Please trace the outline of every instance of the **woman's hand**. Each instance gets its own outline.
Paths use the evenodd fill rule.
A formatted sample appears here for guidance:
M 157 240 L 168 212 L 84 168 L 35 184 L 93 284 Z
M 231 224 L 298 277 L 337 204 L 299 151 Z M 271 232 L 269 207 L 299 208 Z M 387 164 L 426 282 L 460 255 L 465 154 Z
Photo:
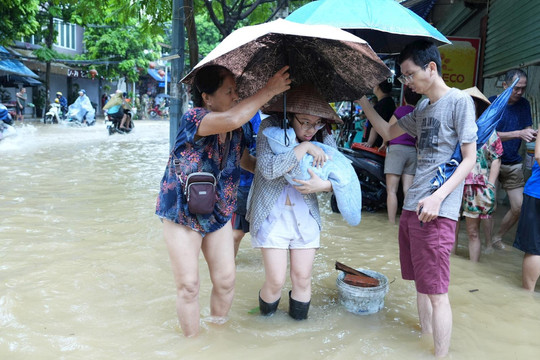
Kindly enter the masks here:
M 310 169 L 307 170 L 312 177 L 308 180 L 292 179 L 301 185 L 294 186 L 296 190 L 303 194 L 307 194 L 320 192 L 325 191 L 327 192 L 332 190 L 332 186 L 330 180 L 323 180 L 318 176 Z
M 265 86 L 265 88 L 272 96 L 272 97 L 290 89 L 291 80 L 290 79 L 290 75 L 288 71 L 289 66 L 285 66 L 281 69 L 271 78 L 269 80 Z
M 313 161 L 312 166 L 316 167 L 320 167 L 324 166 L 324 164 L 328 159 L 328 157 L 322 148 L 310 142 L 306 141 L 301 144 L 307 147 L 306 152 L 306 153 L 311 155 L 312 157 L 313 155 Z

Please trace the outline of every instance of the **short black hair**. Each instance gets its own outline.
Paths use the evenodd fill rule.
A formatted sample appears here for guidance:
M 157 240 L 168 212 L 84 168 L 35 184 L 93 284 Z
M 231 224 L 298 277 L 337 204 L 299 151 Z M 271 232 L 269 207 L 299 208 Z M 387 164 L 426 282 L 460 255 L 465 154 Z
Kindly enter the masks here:
M 508 86 L 510 86 L 511 85 L 513 81 L 515 76 L 518 76 L 519 78 L 523 78 L 527 79 L 527 75 L 523 70 L 519 69 L 510 69 L 505 75 L 505 81 Z
M 412 105 L 412 106 L 416 106 L 416 105 L 423 95 L 416 93 L 413 91 L 408 87 L 406 87 L 403 94 L 405 99 L 406 103 Z
M 197 107 L 202 107 L 203 105 L 202 93 L 212 94 L 222 85 L 224 80 L 227 76 L 232 75 L 231 71 L 224 67 L 219 65 L 208 65 L 210 66 L 205 66 L 198 70 L 194 78 L 191 91 L 193 104 Z
M 383 93 L 387 94 L 391 93 L 392 89 L 392 83 L 390 79 L 385 79 L 384 81 L 378 84 L 378 85 L 380 89 Z
M 401 65 L 405 61 L 410 59 L 415 65 L 422 67 L 431 62 L 435 62 L 439 76 L 442 76 L 442 70 L 440 53 L 438 49 L 434 43 L 430 41 L 424 40 L 418 40 L 408 44 L 401 52 L 398 58 L 398 63 Z

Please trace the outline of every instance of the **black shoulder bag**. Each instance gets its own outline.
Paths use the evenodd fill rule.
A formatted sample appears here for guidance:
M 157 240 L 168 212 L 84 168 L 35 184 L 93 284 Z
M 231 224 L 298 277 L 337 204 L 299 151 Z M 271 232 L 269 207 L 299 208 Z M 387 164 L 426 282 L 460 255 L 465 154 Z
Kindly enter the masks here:
M 220 178 L 227 161 L 230 145 L 230 131 L 226 136 L 224 151 L 220 166 L 220 172 L 217 178 L 211 172 L 195 172 L 188 175 L 186 181 L 183 185 L 184 196 L 186 197 L 189 211 L 194 214 L 209 214 L 213 212 L 216 200 L 216 185 Z M 175 158 L 174 162 L 177 175 L 181 182 L 179 160 Z

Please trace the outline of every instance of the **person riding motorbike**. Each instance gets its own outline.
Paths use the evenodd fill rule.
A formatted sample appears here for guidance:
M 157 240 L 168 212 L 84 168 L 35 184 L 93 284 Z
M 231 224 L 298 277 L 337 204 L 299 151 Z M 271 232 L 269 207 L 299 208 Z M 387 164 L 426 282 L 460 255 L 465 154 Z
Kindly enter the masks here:
M 125 131 L 129 131 L 131 128 L 131 122 L 132 112 L 131 112 L 133 107 L 131 103 L 131 99 L 127 98 L 127 93 L 123 92 L 123 102 L 122 106 L 124 114 L 124 115 L 120 124 L 120 129 Z
M 68 111 L 68 121 L 76 121 L 86 125 L 90 126 L 95 124 L 95 110 L 92 105 L 89 98 L 86 94 L 86 90 L 82 89 L 78 92 L 79 96 L 75 102 L 69 106 Z
M 53 102 L 49 105 L 49 108 L 46 114 L 45 113 L 44 123 L 59 123 L 61 115 L 61 107 L 60 102 L 58 98 L 55 98 Z
M 110 118 L 112 122 L 117 124 L 117 129 L 123 131 L 129 131 L 131 128 L 131 118 L 130 114 L 131 104 L 124 99 L 124 95 L 121 90 L 117 90 L 111 97 L 111 99 L 107 102 L 103 108 L 103 110 L 107 112 L 108 117 Z
M 12 126 L 13 122 L 13 120 L 6 106 L 2 104 L 0 104 L 0 140 L 1 140 L 16 133 L 14 127 Z
M 68 104 L 67 99 L 63 96 L 62 92 L 58 91 L 56 94 L 56 99 L 58 99 L 60 106 L 62 118 L 65 119 L 66 115 L 68 111 Z

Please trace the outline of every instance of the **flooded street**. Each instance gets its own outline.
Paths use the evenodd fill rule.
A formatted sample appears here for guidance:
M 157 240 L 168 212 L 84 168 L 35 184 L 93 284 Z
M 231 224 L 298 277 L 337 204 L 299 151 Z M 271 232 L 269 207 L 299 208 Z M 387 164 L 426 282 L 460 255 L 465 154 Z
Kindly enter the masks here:
M 400 278 L 396 225 L 388 225 L 385 213 L 363 213 L 361 225 L 352 229 L 339 215 L 331 212 L 328 197 L 322 198 L 321 205 L 324 226 L 314 266 L 312 307 L 307 321 L 297 322 L 287 316 L 289 283 L 285 287 L 278 313 L 269 319 L 253 314 L 249 311 L 258 306 L 257 295 L 264 278 L 260 251 L 251 249 L 249 235 L 243 240 L 237 259 L 237 286 L 229 321 L 220 327 L 205 320 L 209 315 L 210 280 L 205 262 L 201 256 L 201 305 L 203 322 L 200 336 L 188 340 L 181 335 L 175 310 L 175 288 L 159 219 L 154 214 L 155 200 L 168 155 L 169 129 L 167 121 L 138 121 L 132 134 L 109 136 L 102 121 L 92 128 L 74 128 L 36 123 L 17 125 L 18 135 L 0 143 L 0 359 L 337 359 L 432 359 L 433 341 L 421 338 L 417 315 L 414 284 Z M 530 294 L 521 289 L 521 269 L 522 253 L 508 246 L 509 250 L 482 256 L 480 264 L 469 263 L 463 224 L 457 256 L 452 256 L 450 296 L 454 323 L 450 359 L 526 359 L 540 357 L 540 293 Z M 335 261 L 381 272 L 391 281 L 384 308 L 374 315 L 362 316 L 350 314 L 339 304 L 334 265 Z M 510 245 L 514 231 L 504 241 Z M 507 209 L 499 208 L 498 217 Z

